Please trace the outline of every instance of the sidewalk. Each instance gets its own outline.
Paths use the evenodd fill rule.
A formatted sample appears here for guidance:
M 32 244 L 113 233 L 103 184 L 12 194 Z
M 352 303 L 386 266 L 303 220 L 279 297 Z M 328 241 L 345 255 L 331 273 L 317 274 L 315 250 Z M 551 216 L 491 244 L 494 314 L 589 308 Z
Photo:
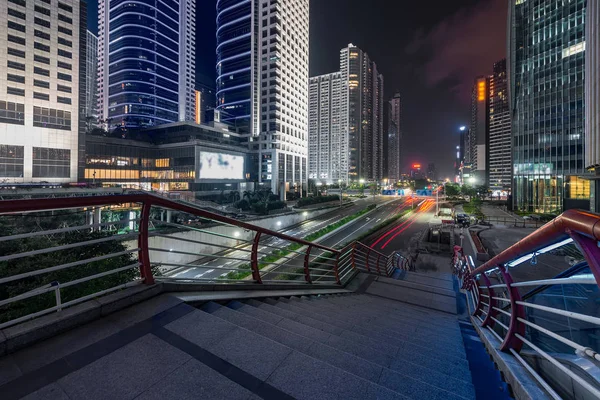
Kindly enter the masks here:
M 553 252 L 537 256 L 537 263 L 534 265 L 527 261 L 522 264 L 510 269 L 510 273 L 516 282 L 529 281 L 539 279 L 550 279 L 569 268 L 574 264 L 574 260 L 578 261 L 574 254 L 569 255 L 562 250 Z M 475 228 L 471 231 L 478 231 L 481 241 L 488 251 L 491 258 L 497 255 L 536 230 L 533 228 L 519 228 L 503 226 L 495 226 L 491 228 L 480 230 Z M 466 255 L 472 255 L 476 268 L 484 263 L 476 260 L 476 252 L 465 231 L 465 238 L 463 242 L 463 248 Z M 458 237 L 456 242 L 459 243 Z
M 523 222 L 522 218 L 515 217 L 515 216 L 508 213 L 498 207 L 485 204 L 481 205 L 481 212 L 485 215 L 486 219 L 491 219 L 501 221 L 505 221 L 509 224 L 513 224 L 516 222 Z

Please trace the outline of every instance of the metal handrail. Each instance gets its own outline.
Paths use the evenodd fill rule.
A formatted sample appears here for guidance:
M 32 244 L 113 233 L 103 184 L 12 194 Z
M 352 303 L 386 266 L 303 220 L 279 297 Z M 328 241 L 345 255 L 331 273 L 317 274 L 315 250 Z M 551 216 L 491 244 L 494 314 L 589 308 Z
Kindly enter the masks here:
M 125 243 L 128 250 L 91 256 L 54 266 L 51 261 L 36 270 L 0 277 L 0 285 L 37 276 L 43 282 L 42 275 L 61 271 L 70 268 L 85 267 L 95 262 L 105 262 L 116 257 L 134 255 L 135 264 L 100 272 L 87 277 L 77 277 L 69 282 L 62 282 L 55 287 L 39 289 L 5 299 L 0 304 L 7 307 L 12 303 L 54 291 L 57 299 L 55 306 L 2 323 L 0 327 L 8 326 L 77 304 L 88 299 L 138 284 L 153 285 L 156 279 L 184 284 L 211 282 L 215 284 L 256 283 L 300 283 L 343 286 L 359 271 L 367 271 L 389 277 L 399 265 L 393 256 L 387 256 L 360 242 L 351 243 L 340 250 L 237 220 L 199 208 L 193 204 L 173 200 L 144 192 L 130 192 L 125 194 L 61 198 L 53 198 L 0 201 L 0 216 L 12 217 L 34 213 L 62 210 L 93 212 L 104 207 L 134 208 L 139 216 L 106 223 L 97 222 L 70 227 L 54 226 L 47 229 L 1 237 L 2 243 L 18 240 L 84 231 L 94 231 L 114 225 L 134 224 L 134 229 L 127 233 L 112 232 L 107 236 L 63 244 L 50 244 L 44 248 L 1 255 L 0 261 L 9 263 L 29 257 L 45 257 L 56 251 L 70 251 L 85 247 L 120 241 Z M 60 302 L 60 289 L 138 267 L 139 278 L 65 303 Z M 226 230 L 214 231 L 172 222 L 153 219 L 150 211 L 154 207 L 189 214 L 225 229 L 239 229 L 240 233 L 233 234 Z M 156 278 L 152 270 L 157 267 L 174 274 Z M 197 269 L 197 276 L 178 276 L 177 271 L 184 271 Z M 160 240 L 174 240 L 175 248 L 170 248 Z M 286 276 L 289 280 L 282 280 L 280 276 Z M 269 254 L 270 249 L 277 250 Z
M 600 288 L 600 251 L 598 246 L 600 235 L 600 215 L 582 211 L 565 211 L 565 213 L 499 254 L 478 268 L 471 268 L 462 248 L 455 246 L 452 264 L 453 272 L 462 279 L 462 289 L 469 293 L 473 299 L 483 296 L 489 298 L 490 304 L 478 300 L 473 315 L 481 323 L 481 327 L 487 327 L 501 343 L 499 349 L 513 355 L 553 397 L 557 396 L 552 387 L 533 370 L 535 366 L 531 366 L 518 354 L 524 344 L 555 366 L 557 371 L 566 375 L 594 396 L 600 397 L 600 391 L 583 379 L 575 372 L 565 367 L 553 356 L 538 346 L 526 337 L 526 328 L 551 338 L 572 348 L 580 355 L 595 361 L 600 361 L 600 355 L 596 349 L 592 349 L 541 325 L 534 319 L 529 319 L 526 309 L 534 309 L 549 315 L 556 315 L 577 320 L 600 327 L 600 318 L 593 316 L 528 302 L 536 294 L 554 285 L 596 285 Z M 525 259 L 539 252 L 543 253 L 563 244 L 568 238 L 572 239 L 584 256 L 591 273 L 574 277 L 566 273 L 562 273 L 552 279 L 537 279 L 514 283 L 508 267 L 514 260 Z M 494 270 L 501 283 L 490 283 L 486 273 Z M 525 295 L 521 295 L 518 289 L 524 287 L 538 287 Z M 503 337 L 494 330 L 494 325 L 502 328 Z M 491 301 L 503 302 L 497 306 L 492 306 Z M 580 265 L 568 271 L 581 271 Z M 489 290 L 489 296 L 480 291 Z M 484 321 L 479 315 L 487 315 Z

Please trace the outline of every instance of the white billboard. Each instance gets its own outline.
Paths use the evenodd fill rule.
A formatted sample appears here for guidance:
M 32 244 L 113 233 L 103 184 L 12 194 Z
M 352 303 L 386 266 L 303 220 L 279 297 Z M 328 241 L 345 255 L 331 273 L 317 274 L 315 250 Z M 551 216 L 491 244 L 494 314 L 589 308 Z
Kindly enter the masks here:
M 244 179 L 244 157 L 229 154 L 206 152 L 200 152 L 199 179 L 205 179 L 222 180 L 227 179 L 236 180 L 240 180 Z

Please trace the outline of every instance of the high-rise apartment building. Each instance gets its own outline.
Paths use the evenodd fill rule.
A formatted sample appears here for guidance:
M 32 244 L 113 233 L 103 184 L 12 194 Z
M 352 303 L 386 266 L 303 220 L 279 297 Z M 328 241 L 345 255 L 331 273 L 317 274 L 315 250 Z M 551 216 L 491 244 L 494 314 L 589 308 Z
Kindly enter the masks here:
M 402 149 L 401 145 L 402 139 L 401 118 L 402 108 L 401 95 L 397 92 L 390 101 L 391 111 L 387 135 L 388 143 L 387 161 L 388 167 L 388 172 L 387 177 L 390 182 L 394 182 L 399 181 L 401 177 L 402 161 L 401 152 L 402 154 Z
M 482 76 L 475 79 L 472 91 L 471 106 L 471 122 L 469 132 L 469 155 L 471 171 L 470 182 L 476 185 L 487 185 L 489 181 L 488 159 L 489 155 L 489 120 L 488 116 L 489 108 L 489 77 Z
M 489 124 L 489 184 L 490 190 L 495 191 L 510 192 L 512 183 L 512 163 L 511 152 L 512 146 L 511 125 L 511 121 L 508 98 L 508 82 L 506 66 L 506 59 L 494 63 L 493 72 L 489 79 Z
M 225 0 L 217 2 L 217 78 L 216 85 L 217 107 L 221 121 L 237 126 L 248 134 L 250 150 L 256 151 L 256 180 L 281 194 L 293 190 L 299 190 L 307 180 L 308 100 L 309 84 L 308 68 L 309 62 L 309 0 L 273 0 L 269 1 L 249 0 Z
M 83 168 L 83 144 L 84 124 L 81 115 L 85 106 L 86 44 L 86 29 L 87 11 L 85 2 L 76 0 L 55 0 L 44 2 L 16 0 L 2 2 L 0 6 L 0 108 L 0 181 L 17 182 L 65 182 L 78 180 L 79 167 Z
M 569 198 L 569 194 L 563 192 L 564 187 L 569 186 L 571 194 L 577 196 L 580 191 L 576 188 L 587 184 L 577 176 L 585 173 L 584 156 L 584 108 L 585 54 L 586 49 L 585 30 L 586 0 L 559 1 L 555 0 L 511 2 L 509 13 L 509 43 L 508 66 L 510 81 L 510 107 L 512 114 L 513 158 L 513 203 L 516 208 L 524 210 L 546 212 L 562 209 L 563 196 Z
M 128 127 L 144 127 L 179 121 L 195 121 L 195 115 L 195 4 L 195 0 L 146 0 L 142 3 L 118 1 L 98 0 L 98 114 L 109 130 L 119 126 Z
M 430 163 L 428 164 L 427 173 L 427 177 L 429 180 L 436 181 L 437 179 L 437 170 L 435 166 L 435 163 Z
M 87 30 L 86 35 L 87 39 L 86 50 L 86 78 L 85 82 L 86 92 L 85 113 L 83 116 L 86 120 L 86 121 L 97 116 L 97 94 L 98 80 L 97 82 L 98 74 L 98 40 L 97 36 L 88 30 Z
M 310 126 L 312 134 L 309 139 L 311 163 L 315 169 L 310 171 L 311 179 L 327 180 L 322 177 L 316 160 L 331 156 L 334 160 L 332 166 L 337 167 L 338 163 L 342 170 L 339 174 L 339 178 L 347 182 L 372 181 L 379 181 L 386 177 L 384 173 L 384 131 L 388 132 L 384 110 L 386 104 L 383 100 L 384 78 L 378 71 L 375 63 L 371 61 L 368 55 L 356 46 L 350 44 L 340 51 L 340 71 L 332 74 L 311 78 Z M 338 121 L 329 117 L 333 106 L 338 113 L 337 102 L 340 98 L 339 113 L 340 139 L 333 142 L 334 150 L 340 149 L 339 163 L 333 153 L 322 154 L 321 146 L 312 142 L 328 128 L 316 126 L 324 121 L 334 121 L 335 130 L 329 136 L 336 137 Z M 328 83 L 339 80 L 340 84 L 331 85 L 331 93 L 323 95 Z
M 383 97 L 384 81 L 383 76 L 378 72 L 377 65 L 370 58 L 367 53 L 352 44 L 340 51 L 340 70 L 343 80 L 348 82 L 348 108 L 349 114 L 348 118 L 349 140 L 349 174 L 350 180 L 358 181 L 362 179 L 367 180 L 379 180 L 383 178 Z
M 309 159 L 308 168 L 308 179 L 329 183 L 348 182 L 348 150 L 347 103 L 345 95 L 347 91 L 345 83 L 342 79 L 340 72 L 310 78 L 309 93 L 309 116 L 308 155 Z

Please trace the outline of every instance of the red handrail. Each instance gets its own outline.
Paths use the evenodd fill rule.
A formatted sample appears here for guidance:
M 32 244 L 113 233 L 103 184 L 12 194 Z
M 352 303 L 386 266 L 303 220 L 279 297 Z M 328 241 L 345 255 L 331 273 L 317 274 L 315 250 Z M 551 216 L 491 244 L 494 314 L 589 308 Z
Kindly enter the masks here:
M 486 272 L 514 260 L 565 239 L 571 237 L 581 245 L 585 245 L 587 241 L 599 242 L 600 238 L 600 215 L 585 211 L 579 210 L 567 210 L 561 215 L 510 247 L 491 259 L 471 273 L 472 276 Z M 600 266 L 598 257 L 600 253 L 595 242 L 593 246 L 589 246 L 589 251 L 585 251 L 584 254 L 599 285 L 600 285 Z
M 13 213 L 50 210 L 120 204 L 127 203 L 139 203 L 165 207 L 195 215 L 201 217 L 251 230 L 308 246 L 313 246 L 320 249 L 336 253 L 338 250 L 304 240 L 227 217 L 151 194 L 147 193 L 104 196 L 94 196 L 71 198 L 53 198 L 18 200 L 10 200 L 0 201 L 0 215 Z

